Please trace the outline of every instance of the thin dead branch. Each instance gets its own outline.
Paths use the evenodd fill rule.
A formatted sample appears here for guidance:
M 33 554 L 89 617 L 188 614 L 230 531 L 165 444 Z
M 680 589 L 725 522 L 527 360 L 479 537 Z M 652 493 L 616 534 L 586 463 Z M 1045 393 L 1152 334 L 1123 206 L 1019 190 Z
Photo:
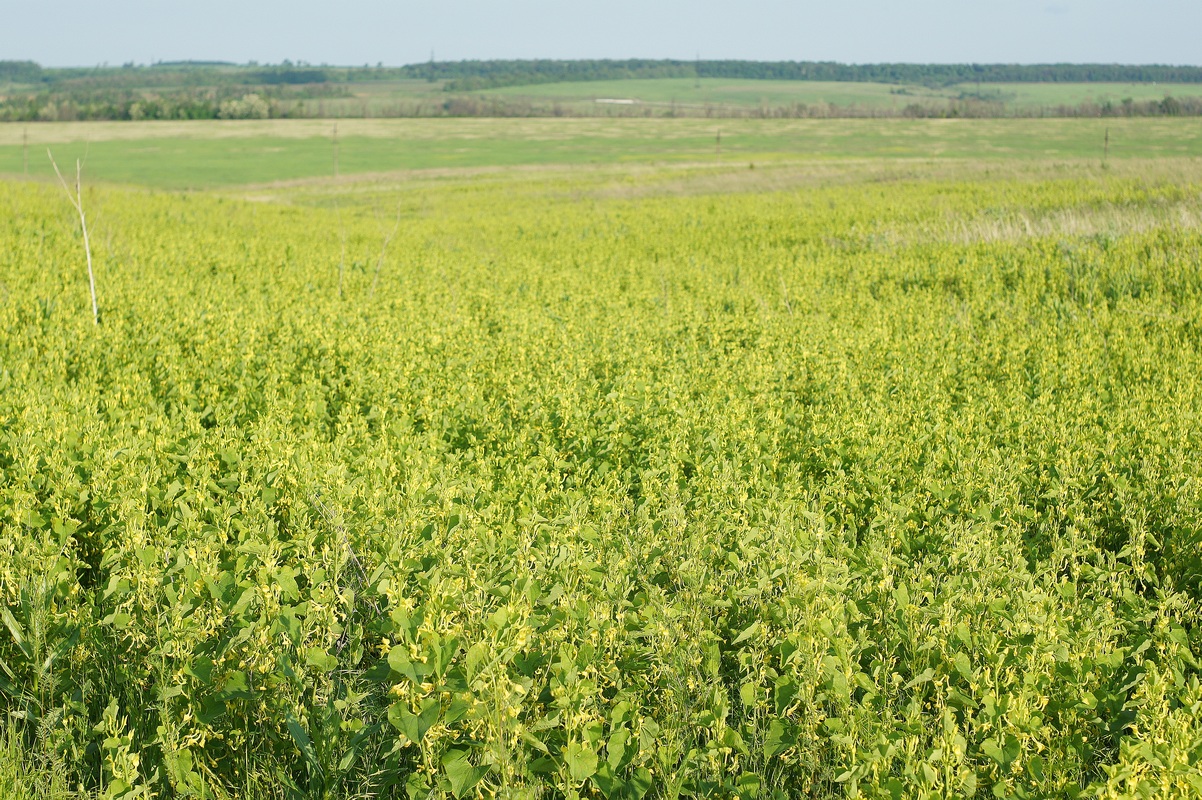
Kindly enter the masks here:
M 47 153 L 55 172 L 59 179 L 71 203 L 78 213 L 80 219 L 86 258 L 94 323 L 99 326 L 99 317 L 97 297 L 90 243 L 85 214 L 82 203 L 82 162 L 77 158 L 76 165 L 76 178 L 74 194 L 59 168 L 49 148 Z
M 387 234 L 383 241 L 379 257 L 377 261 L 369 294 L 369 299 L 373 298 L 375 290 L 377 286 L 379 277 L 383 262 L 385 258 L 389 244 L 399 229 L 401 218 L 401 206 L 398 202 L 396 221 L 392 231 Z

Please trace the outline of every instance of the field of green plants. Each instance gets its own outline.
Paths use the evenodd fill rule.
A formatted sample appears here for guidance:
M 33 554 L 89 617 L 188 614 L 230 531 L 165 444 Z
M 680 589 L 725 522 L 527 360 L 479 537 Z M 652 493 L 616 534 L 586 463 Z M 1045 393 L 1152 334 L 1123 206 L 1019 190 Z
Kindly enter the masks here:
M 93 325 L 78 219 L 57 185 L 12 179 L 0 191 L 0 798 L 725 798 L 1200 797 L 1202 775 L 1202 165 L 1180 158 L 1155 170 L 1074 166 L 895 172 L 827 163 L 792 173 L 738 167 L 493 173 L 431 180 L 339 182 L 248 195 L 84 186 L 102 319 Z

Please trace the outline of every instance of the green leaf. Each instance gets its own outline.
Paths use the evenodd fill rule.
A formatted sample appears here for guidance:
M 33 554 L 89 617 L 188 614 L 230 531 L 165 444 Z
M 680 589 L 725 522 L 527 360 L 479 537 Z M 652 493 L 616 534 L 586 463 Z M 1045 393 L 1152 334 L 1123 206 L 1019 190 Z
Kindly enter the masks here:
M 473 702 L 470 695 L 456 697 L 450 704 L 444 716 L 443 720 L 445 724 L 450 725 L 466 717 L 471 710 Z
M 549 749 L 546 744 L 533 735 L 529 730 L 523 730 L 521 734 L 522 740 L 539 751 L 545 754 L 549 754 Z
M 743 773 L 736 781 L 735 786 L 740 798 L 755 798 L 759 794 L 761 783 L 759 776 L 752 773 Z
M 10 698 L 14 698 L 24 693 L 19 691 L 9 678 L 4 677 L 4 675 L 0 675 L 0 693 L 7 694 Z M 11 676 L 11 673 L 0 659 L 0 667 Z M 24 712 L 9 712 L 14 715 Z
M 284 596 L 291 599 L 295 599 L 299 593 L 299 589 L 295 577 L 298 571 L 289 569 L 281 569 L 275 573 L 275 580 Z
M 48 674 L 55 663 L 60 659 L 78 643 L 81 635 L 80 627 L 76 626 L 72 626 L 66 630 L 67 635 L 61 639 L 54 649 L 46 658 L 41 667 L 41 674 Z
M 572 778 L 577 781 L 584 781 L 596 773 L 599 762 L 598 755 L 581 743 L 569 742 L 565 752 L 565 761 L 568 766 Z
M 190 665 L 186 668 L 185 672 L 196 678 L 204 685 L 211 685 L 214 666 L 213 661 L 207 656 L 201 655 L 196 657 Z
M 421 773 L 413 772 L 410 775 L 405 784 L 405 792 L 409 800 L 428 800 L 431 790 L 426 778 Z
M 1021 743 L 1012 735 L 1006 735 L 1002 743 L 993 738 L 987 739 L 981 745 L 982 752 L 1001 765 L 1007 767 L 1016 760 L 1021 751 Z
M 740 688 L 740 700 L 744 707 L 750 708 L 754 707 L 759 695 L 760 687 L 753 683 L 744 683 Z
M 389 722 L 414 743 L 420 743 L 426 732 L 439 718 L 440 706 L 438 699 L 429 698 L 422 703 L 421 711 L 416 715 L 409 710 L 407 703 L 401 702 L 394 703 L 389 709 L 388 716 Z
M 132 620 L 131 614 L 121 612 L 112 614 L 104 618 L 103 623 L 110 624 L 118 630 L 125 630 L 129 625 Z
M 618 702 L 612 709 L 610 717 L 612 725 L 619 726 L 631 716 L 632 709 L 631 704 L 627 701 L 623 700 Z
M 318 775 L 322 773 L 321 766 L 309 736 L 294 714 L 289 710 L 286 714 L 286 726 L 293 740 L 306 759 L 312 771 Z
M 907 690 L 931 681 L 935 676 L 935 672 L 933 668 L 928 668 L 908 683 L 905 687 Z
M 234 699 L 248 699 L 252 696 L 245 673 L 240 671 L 231 671 L 227 676 L 219 692 L 217 693 L 219 697 L 225 700 Z
M 732 728 L 727 728 L 724 732 L 720 739 L 722 746 L 729 747 L 745 755 L 748 754 L 747 748 L 740 734 Z
M 624 763 L 627 747 L 627 743 L 630 737 L 630 733 L 628 729 L 622 727 L 612 733 L 608 740 L 607 749 L 607 763 L 616 770 L 626 765 Z
M 127 782 L 118 778 L 113 778 L 106 788 L 103 797 L 107 800 L 122 800 L 133 787 Z
M 783 717 L 797 695 L 797 685 L 793 680 L 787 677 L 783 677 L 777 680 L 774 692 L 774 701 L 776 714 Z
M 626 783 L 626 795 L 629 800 L 641 800 L 649 791 L 652 785 L 652 776 L 648 769 L 640 767 L 629 777 Z
M 616 776 L 614 768 L 609 764 L 604 762 L 599 764 L 598 770 L 591 778 L 592 782 L 607 800 L 615 800 L 624 796 L 625 782 Z
M 320 648 L 312 647 L 306 651 L 306 663 L 323 672 L 329 672 L 334 670 L 337 666 L 337 658 Z
M 443 676 L 451 662 L 458 653 L 460 648 L 458 639 L 452 638 L 444 642 L 431 643 L 428 655 L 428 662 L 433 665 L 435 675 Z
M 968 656 L 964 652 L 959 652 L 954 657 L 953 662 L 956 670 L 966 681 L 971 682 L 973 678 L 973 672 L 971 662 Z
M 485 662 L 492 649 L 482 642 L 478 642 L 470 647 L 467 652 L 465 658 L 465 667 L 466 673 L 469 678 L 474 678 L 478 673 L 481 664 Z
M 408 656 L 405 646 L 402 644 L 393 647 L 389 650 L 388 657 L 388 663 L 391 669 L 398 674 L 409 679 L 416 684 L 421 682 L 420 678 L 414 666 Z
M 9 630 L 14 642 L 23 655 L 28 659 L 32 658 L 32 652 L 27 644 L 25 635 L 19 623 L 8 609 L 4 606 L 0 606 L 0 618 Z
M 733 640 L 732 645 L 741 643 L 755 635 L 759 628 L 760 623 L 757 620 L 744 630 Z
M 769 729 L 764 741 L 764 753 L 766 758 L 771 758 L 795 744 L 795 737 L 792 724 L 785 720 L 773 719 L 769 725 Z
M 447 777 L 450 781 L 453 795 L 457 798 L 461 798 L 469 791 L 477 785 L 489 771 L 489 766 L 473 767 L 468 759 L 469 753 L 466 749 L 451 749 L 442 758 L 443 767 Z

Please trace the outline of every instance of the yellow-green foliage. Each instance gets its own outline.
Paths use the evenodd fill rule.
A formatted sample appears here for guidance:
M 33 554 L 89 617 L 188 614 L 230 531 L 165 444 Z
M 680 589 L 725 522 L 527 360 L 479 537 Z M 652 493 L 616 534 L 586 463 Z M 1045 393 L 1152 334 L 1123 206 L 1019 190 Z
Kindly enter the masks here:
M 1197 186 L 1124 180 L 874 183 L 773 193 L 656 195 L 656 179 L 616 192 L 551 177 L 374 193 L 310 194 L 298 205 L 102 190 L 87 195 L 103 324 L 94 329 L 72 210 L 48 187 L 0 184 L 0 704 L 16 753 L 37 754 L 71 785 L 112 798 L 254 796 L 836 797 L 1195 797 L 1202 793 L 1202 691 L 1199 687 L 1202 493 L 1202 254 Z M 379 258 L 400 201 L 401 231 Z

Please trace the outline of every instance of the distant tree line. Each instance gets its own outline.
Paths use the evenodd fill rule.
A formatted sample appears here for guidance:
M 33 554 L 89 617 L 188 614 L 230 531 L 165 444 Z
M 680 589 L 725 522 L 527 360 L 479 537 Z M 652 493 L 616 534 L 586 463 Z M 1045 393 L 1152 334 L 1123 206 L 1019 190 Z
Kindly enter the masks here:
M 31 61 L 0 61 L 0 84 L 9 83 L 33 83 L 42 81 L 43 70 L 41 66 Z
M 723 60 L 634 60 L 516 60 L 432 62 L 402 68 L 409 77 L 445 81 L 445 89 L 454 92 L 540 83 L 678 77 L 854 82 L 902 83 L 941 86 L 972 82 L 991 83 L 1078 83 L 1101 82 L 1136 83 L 1202 83 L 1202 67 L 1152 65 L 1060 64 L 1032 65 L 1004 64 L 843 64 L 832 62 L 766 62 Z
M 527 98 L 471 95 L 487 88 L 553 82 L 685 77 L 721 77 L 744 80 L 870 81 L 900 84 L 897 95 L 908 93 L 903 86 L 1014 82 L 1202 83 L 1202 67 L 1095 65 L 939 65 L 903 64 L 849 65 L 819 62 L 674 61 L 630 60 L 429 62 L 402 67 L 329 67 L 286 61 L 278 65 L 238 65 L 221 62 L 162 62 L 146 66 L 51 69 L 29 61 L 0 61 L 0 121 L 21 122 L 91 120 L 463 116 L 758 116 L 813 117 L 896 116 L 919 117 L 1044 116 L 1202 116 L 1202 100 L 1165 95 L 1164 99 L 1018 108 L 1006 102 L 1001 91 L 980 86 L 948 101 L 929 101 L 888 108 L 793 104 L 756 108 L 701 104 L 636 104 L 629 107 L 599 107 L 590 103 L 562 103 Z M 370 103 L 351 94 L 349 83 L 419 78 L 443 84 L 445 100 L 426 97 Z
M 830 62 L 768 62 L 708 61 L 696 65 L 699 77 L 856 82 L 904 83 L 940 86 L 977 82 L 986 83 L 1082 83 L 1103 82 L 1126 83 L 1202 83 L 1202 67 L 1188 67 L 1152 65 L 1084 64 L 1053 64 L 1031 65 L 1007 64 L 876 64 L 853 65 Z
M 544 60 L 432 62 L 405 67 L 410 77 L 436 81 L 445 81 L 444 88 L 450 92 L 472 91 L 498 87 L 547 83 L 662 78 L 692 78 L 698 76 L 698 65 L 692 62 L 632 59 L 623 61 L 603 60 L 582 60 L 564 61 Z
M 315 104 L 310 112 L 307 104 L 331 99 L 350 98 L 350 93 L 343 87 L 333 86 L 307 87 L 301 92 L 290 86 L 277 84 L 254 87 L 232 86 L 174 89 L 169 91 L 136 91 L 120 89 L 49 91 L 0 98 L 0 122 L 84 121 L 198 120 L 240 118 L 275 118 L 323 116 L 321 107 Z
M 223 62 L 160 62 L 147 66 L 76 68 L 45 68 L 32 61 L 0 61 L 0 84 L 39 84 L 50 86 L 94 87 L 260 85 L 305 85 L 405 79 L 440 81 L 450 93 L 539 83 L 658 78 L 712 78 L 889 83 L 940 86 L 974 82 L 987 83 L 1202 83 L 1202 66 L 1095 64 L 842 64 L 837 62 L 631 59 L 623 60 L 538 60 L 433 61 L 399 67 L 316 66 L 302 62 L 285 61 L 278 65 L 238 64 Z
M 0 122 L 80 121 L 85 120 L 154 120 L 387 118 L 446 117 L 674 117 L 733 118 L 908 118 L 1153 117 L 1202 116 L 1202 98 L 1166 96 L 1158 100 L 1109 102 L 1020 107 L 970 97 L 913 103 L 900 107 L 791 103 L 777 105 L 743 106 L 708 104 L 636 103 L 628 105 L 601 105 L 586 102 L 567 103 L 529 98 L 454 94 L 441 98 L 398 101 L 385 105 L 368 106 L 357 98 L 333 95 L 327 98 L 291 98 L 285 95 L 255 92 L 217 94 L 182 92 L 144 97 L 127 97 L 100 102 L 93 98 L 69 99 L 45 94 L 34 100 L 0 100 Z
M 572 104 L 516 97 L 453 95 L 438 105 L 417 105 L 409 108 L 403 116 L 492 117 L 617 117 L 788 118 L 941 118 L 946 119 L 1072 117 L 1093 118 L 1202 116 L 1202 97 L 1165 97 L 1159 100 L 1138 101 L 1128 98 L 1118 102 L 1068 104 L 1022 107 L 1008 106 L 1001 102 L 975 99 L 970 97 L 910 104 L 899 108 L 874 106 L 792 103 L 754 107 L 710 104 L 637 103 L 622 105 Z
M 1128 97 L 1116 103 L 1112 101 L 1096 102 L 1090 101 L 1077 104 L 1056 104 L 1008 110 L 1003 103 L 966 97 L 951 100 L 943 104 L 933 103 L 912 103 L 897 111 L 890 110 L 886 115 L 920 118 L 1085 117 L 1115 118 L 1120 117 L 1157 117 L 1202 116 L 1202 97 L 1176 97 L 1167 95 L 1161 99 L 1138 101 Z

